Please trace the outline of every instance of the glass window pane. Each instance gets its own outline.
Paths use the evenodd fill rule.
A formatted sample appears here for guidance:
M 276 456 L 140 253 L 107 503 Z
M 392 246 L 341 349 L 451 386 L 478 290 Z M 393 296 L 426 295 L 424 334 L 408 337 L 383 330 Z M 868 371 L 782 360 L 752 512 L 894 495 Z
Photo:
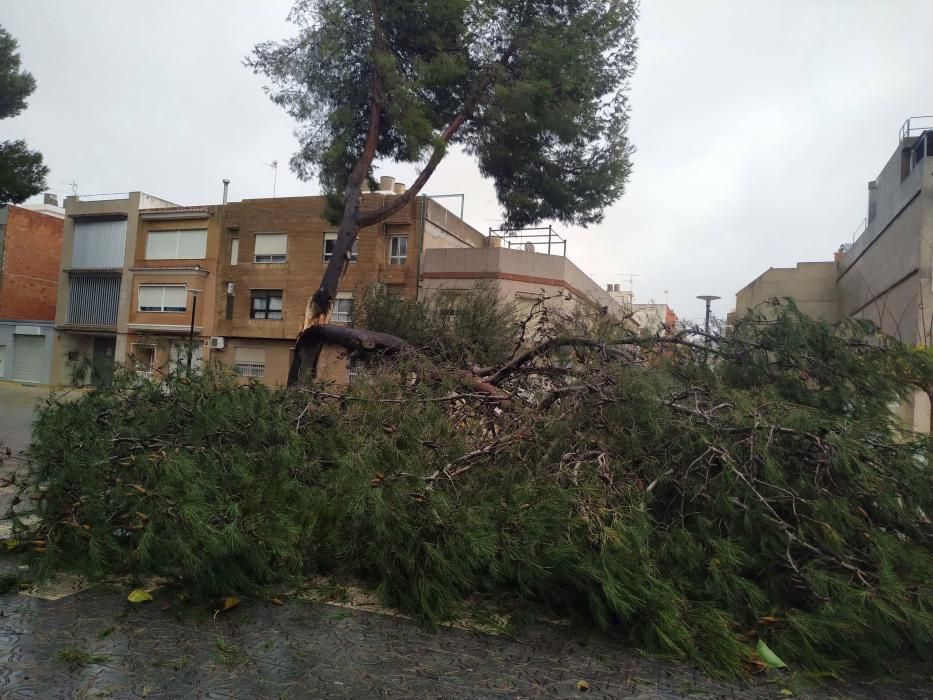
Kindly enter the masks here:
M 325 262 L 330 260 L 333 254 L 333 252 L 337 234 L 335 233 L 324 233 L 323 254 L 323 259 Z
M 287 234 L 283 233 L 277 233 L 273 234 L 257 234 L 255 238 L 255 255 L 258 257 L 262 255 L 268 255 L 281 256 L 286 254 L 287 238 Z
M 270 296 L 268 302 L 268 308 L 271 310 L 282 310 L 282 296 Z
M 161 310 L 162 302 L 162 287 L 140 286 L 138 292 L 139 311 L 157 310 Z
M 184 230 L 178 232 L 178 248 L 177 257 L 180 259 L 202 259 L 206 257 L 207 229 L 196 229 L 194 230 Z
M 162 288 L 164 289 L 164 306 L 166 310 L 185 310 L 186 304 L 187 291 L 185 287 L 181 286 L 167 286 Z
M 147 237 L 146 259 L 150 260 L 173 259 L 177 257 L 177 231 L 150 231 Z

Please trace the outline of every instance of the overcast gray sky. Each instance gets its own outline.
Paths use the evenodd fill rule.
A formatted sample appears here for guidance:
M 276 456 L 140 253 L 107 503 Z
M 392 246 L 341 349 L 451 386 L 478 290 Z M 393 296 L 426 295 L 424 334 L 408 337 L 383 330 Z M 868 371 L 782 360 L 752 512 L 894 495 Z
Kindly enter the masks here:
M 898 128 L 907 116 L 933 114 L 933 41 L 933 1 L 918 0 L 644 0 L 639 25 L 639 67 L 631 87 L 631 138 L 637 149 L 633 175 L 624 198 L 607 210 L 603 224 L 585 229 L 558 228 L 569 239 L 568 256 L 601 284 L 634 278 L 635 301 L 668 300 L 681 317 L 699 318 L 703 310 L 696 294 L 721 294 L 713 310 L 722 315 L 734 305 L 734 293 L 770 266 L 825 259 L 851 235 L 867 211 L 866 182 L 874 178 L 897 145 Z M 43 152 L 51 170 L 49 185 L 62 196 L 75 181 L 81 194 L 142 190 L 186 205 L 220 201 L 222 177 L 231 178 L 231 199 L 272 196 L 272 170 L 264 164 L 278 159 L 278 195 L 317 194 L 317 183 L 300 183 L 286 168 L 295 144 L 291 120 L 262 94 L 263 81 L 240 63 L 254 43 L 293 32 L 285 20 L 291 0 L 0 0 L 0 21 L 19 41 L 24 64 L 39 83 L 23 115 L 0 123 L 0 138 L 23 137 Z M 466 193 L 466 220 L 483 231 L 500 217 L 491 184 L 480 178 L 470 158 L 455 154 L 444 161 L 427 188 L 428 194 Z M 379 170 L 410 183 L 415 169 L 388 164 Z

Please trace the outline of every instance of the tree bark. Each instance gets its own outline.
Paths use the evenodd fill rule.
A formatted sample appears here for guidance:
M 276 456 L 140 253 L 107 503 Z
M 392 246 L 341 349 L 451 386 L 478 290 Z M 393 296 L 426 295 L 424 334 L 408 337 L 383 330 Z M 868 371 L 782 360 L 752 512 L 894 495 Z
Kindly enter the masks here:
M 368 176 L 377 149 L 381 114 L 381 105 L 375 99 L 371 102 L 367 139 L 362 153 L 351 171 L 344 193 L 344 212 L 334 245 L 334 249 L 319 287 L 307 303 L 304 322 L 295 350 L 289 374 L 289 384 L 305 381 L 314 374 L 322 345 L 313 333 L 301 341 L 308 329 L 325 323 L 337 292 L 337 288 L 349 262 L 353 245 L 358 235 L 360 206 L 363 179 Z
M 378 77 L 374 76 L 367 137 L 362 153 L 352 169 L 345 188 L 343 201 L 344 209 L 333 252 L 318 289 L 308 301 L 303 325 L 297 341 L 288 380 L 289 385 L 305 381 L 314 375 L 326 334 L 307 334 L 308 329 L 325 324 L 339 285 L 350 259 L 352 249 L 360 228 L 381 222 L 406 205 L 419 193 L 446 153 L 446 146 L 459 129 L 470 119 L 477 104 L 482 101 L 484 93 L 492 83 L 497 69 L 506 67 L 516 50 L 513 45 L 508 47 L 498 61 L 491 65 L 479 81 L 473 93 L 440 136 L 441 143 L 436 145 L 428 161 L 410 188 L 379 209 L 361 214 L 360 209 L 363 181 L 368 176 L 377 151 L 381 121 L 382 105 L 380 98 L 381 90 Z M 379 22 L 380 14 L 378 2 L 373 0 L 374 25 L 374 46 L 382 47 L 383 39 Z

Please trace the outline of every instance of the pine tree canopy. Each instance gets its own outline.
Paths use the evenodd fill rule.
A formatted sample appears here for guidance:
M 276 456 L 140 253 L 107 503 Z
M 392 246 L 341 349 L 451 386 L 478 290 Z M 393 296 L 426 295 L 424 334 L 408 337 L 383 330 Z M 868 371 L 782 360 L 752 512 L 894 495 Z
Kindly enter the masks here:
M 299 0 L 289 17 L 300 28 L 294 39 L 257 45 L 247 65 L 272 80 L 271 97 L 298 121 L 299 150 L 291 160 L 292 169 L 305 180 L 317 174 L 325 193 L 342 194 L 354 168 L 361 162 L 371 178 L 373 158 L 424 165 L 408 196 L 418 193 L 451 145 L 458 145 L 477 159 L 481 173 L 493 180 L 508 226 L 525 226 L 547 218 L 582 225 L 600 221 L 603 209 L 622 195 L 631 168 L 626 87 L 635 65 L 634 23 L 638 12 L 634 0 L 462 0 Z
M 30 150 L 24 140 L 0 141 L 0 206 L 11 203 L 19 203 L 44 189 L 48 169 L 43 163 L 42 155 L 37 151 Z M 21 69 L 21 60 L 17 51 L 18 43 L 6 30 L 0 27 L 0 119 L 15 117 L 26 108 L 26 100 L 36 88 L 35 80 L 31 74 Z

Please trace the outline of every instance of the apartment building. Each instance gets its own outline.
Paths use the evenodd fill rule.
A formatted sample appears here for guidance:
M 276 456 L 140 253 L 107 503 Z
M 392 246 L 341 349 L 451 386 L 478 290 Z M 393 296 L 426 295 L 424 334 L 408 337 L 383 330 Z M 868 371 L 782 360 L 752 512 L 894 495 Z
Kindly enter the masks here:
M 275 385 L 286 384 L 295 341 L 304 321 L 306 304 L 316 289 L 333 252 L 337 228 L 327 220 L 327 199 L 321 196 L 241 200 L 217 205 L 184 207 L 137 192 L 119 196 L 68 198 L 56 323 L 57 330 L 55 383 L 106 384 L 114 362 L 131 364 L 140 375 L 155 378 L 190 356 L 194 367 L 207 359 L 230 366 L 245 382 L 252 379 Z M 444 291 L 467 291 L 482 281 L 494 281 L 506 298 L 521 307 L 547 295 L 550 305 L 567 310 L 580 302 L 623 318 L 627 310 L 564 256 L 565 247 L 552 246 L 553 232 L 535 248 L 534 236 L 512 231 L 486 236 L 433 199 L 419 195 L 382 223 L 361 229 L 328 322 L 351 325 L 358 296 L 375 282 L 403 297 L 414 298 Z M 318 364 L 319 377 L 343 384 L 352 370 L 344 350 L 326 347 Z M 363 194 L 362 211 L 374 210 L 403 193 L 405 186 L 383 176 L 379 191 Z
M 46 194 L 42 204 L 0 206 L 0 378 L 26 383 L 45 383 L 49 382 L 54 336 L 54 323 L 64 222 L 64 212 L 53 195 Z
M 772 297 L 790 297 L 804 313 L 833 323 L 847 317 L 865 318 L 874 322 L 886 333 L 911 344 L 933 345 L 933 117 L 913 117 L 906 120 L 898 134 L 898 145 L 878 176 L 868 184 L 867 214 L 856 240 L 839 248 L 833 260 L 799 263 L 793 268 L 771 268 L 737 293 L 735 314 L 739 314 Z M 906 423 L 919 430 L 930 430 L 930 406 L 927 396 L 919 392 L 899 411 Z
M 216 222 L 217 207 L 180 207 L 176 204 L 138 191 L 120 194 L 66 197 L 61 263 L 55 321 L 56 337 L 51 376 L 52 383 L 107 385 L 111 379 L 113 363 L 138 363 L 140 373 L 151 375 L 186 352 L 196 297 L 202 297 L 201 309 L 193 319 L 194 333 L 201 348 L 213 319 L 214 281 L 210 276 L 216 263 L 216 250 L 220 229 Z

